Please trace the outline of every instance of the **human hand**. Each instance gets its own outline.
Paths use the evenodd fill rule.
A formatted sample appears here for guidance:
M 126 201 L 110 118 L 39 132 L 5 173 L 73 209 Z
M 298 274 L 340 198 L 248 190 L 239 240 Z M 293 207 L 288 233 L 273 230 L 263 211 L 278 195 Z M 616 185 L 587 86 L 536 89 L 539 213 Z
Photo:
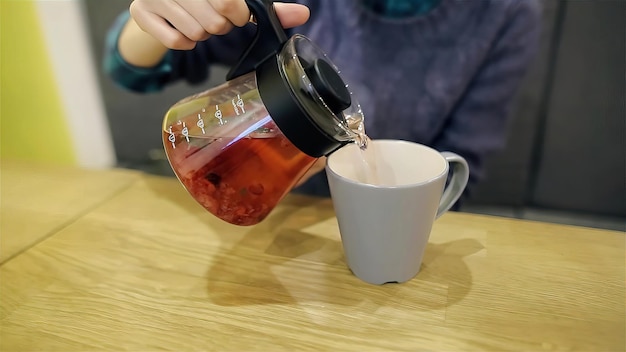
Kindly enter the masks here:
M 307 181 L 310 178 L 324 169 L 326 164 L 326 157 L 324 156 L 325 157 L 320 157 L 312 166 L 302 177 L 298 182 L 297 182 L 295 187 L 297 187 L 301 185 Z
M 198 41 L 206 40 L 212 35 L 222 35 L 227 33 L 235 26 L 241 27 L 247 24 L 250 18 L 250 12 L 244 0 L 133 0 L 130 6 L 130 13 L 132 18 L 141 29 L 156 39 L 169 49 L 184 50 L 193 49 Z M 284 28 L 290 28 L 303 24 L 309 19 L 309 9 L 304 5 L 284 3 L 275 3 L 275 11 Z

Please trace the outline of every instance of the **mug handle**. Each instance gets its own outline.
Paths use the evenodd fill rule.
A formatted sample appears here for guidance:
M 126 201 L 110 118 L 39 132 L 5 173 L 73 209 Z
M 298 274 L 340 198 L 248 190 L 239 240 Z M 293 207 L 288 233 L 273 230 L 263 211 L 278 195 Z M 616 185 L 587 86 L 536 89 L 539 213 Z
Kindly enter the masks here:
M 452 176 L 448 185 L 445 189 L 442 195 L 436 217 L 438 218 L 450 209 L 461 196 L 467 185 L 469 178 L 469 166 L 464 158 L 452 152 L 441 152 L 441 154 L 449 164 Z

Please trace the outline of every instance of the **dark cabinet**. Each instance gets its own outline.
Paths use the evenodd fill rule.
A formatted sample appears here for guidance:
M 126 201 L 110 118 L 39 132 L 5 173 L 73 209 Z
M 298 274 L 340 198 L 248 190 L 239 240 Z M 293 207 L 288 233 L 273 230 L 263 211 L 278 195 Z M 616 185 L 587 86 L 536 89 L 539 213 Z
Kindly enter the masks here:
M 532 202 L 540 206 L 626 216 L 626 138 L 625 85 L 626 1 L 568 1 L 557 53 L 553 85 L 551 90 L 541 148 L 542 152 L 536 172 L 536 181 L 532 190 Z
M 473 203 L 523 207 L 527 206 L 626 217 L 626 139 L 625 84 L 626 2 L 622 1 L 544 1 L 544 25 L 541 50 L 519 94 L 506 150 L 491 160 L 487 180 L 476 192 Z

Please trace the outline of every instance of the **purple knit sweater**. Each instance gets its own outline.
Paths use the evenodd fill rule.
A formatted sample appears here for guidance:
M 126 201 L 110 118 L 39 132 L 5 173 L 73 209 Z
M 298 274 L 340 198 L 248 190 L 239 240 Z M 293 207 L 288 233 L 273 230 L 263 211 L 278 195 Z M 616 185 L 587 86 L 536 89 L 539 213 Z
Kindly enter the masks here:
M 482 177 L 485 157 L 503 147 L 506 139 L 509 110 L 520 82 L 537 48 L 541 13 L 539 0 L 443 0 L 430 12 L 410 18 L 396 19 L 381 17 L 363 8 L 358 0 L 298 0 L 311 8 L 311 18 L 306 24 L 290 31 L 304 34 L 318 44 L 342 71 L 342 75 L 363 107 L 368 135 L 374 139 L 389 138 L 410 140 L 428 145 L 438 150 L 458 153 L 467 159 L 471 170 L 470 186 Z M 171 51 L 161 65 L 152 69 L 136 69 L 122 62 L 115 44 L 123 17 L 113 29 L 108 46 L 105 67 L 114 80 L 130 89 L 141 91 L 160 89 L 168 83 L 181 79 L 197 84 L 206 80 L 210 63 L 234 64 L 255 29 L 248 27 L 234 30 L 226 36 L 214 36 L 191 51 Z M 324 173 L 314 177 L 297 191 L 305 193 L 328 196 L 328 189 Z

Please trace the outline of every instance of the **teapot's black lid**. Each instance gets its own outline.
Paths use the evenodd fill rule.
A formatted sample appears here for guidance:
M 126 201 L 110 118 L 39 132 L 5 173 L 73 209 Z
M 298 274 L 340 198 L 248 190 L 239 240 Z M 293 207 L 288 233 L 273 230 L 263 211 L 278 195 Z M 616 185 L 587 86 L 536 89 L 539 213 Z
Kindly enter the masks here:
M 319 48 L 304 36 L 294 35 L 285 45 L 276 59 L 269 59 L 257 68 L 257 84 L 261 98 L 272 118 L 281 131 L 294 145 L 307 154 L 316 157 L 329 154 L 341 146 L 354 140 L 356 135 L 349 129 L 346 118 L 361 114 L 359 105 L 351 94 L 336 68 Z
M 273 9 L 272 0 L 246 0 L 257 22 L 258 28 L 254 40 L 239 62 L 227 76 L 229 80 L 255 68 L 259 93 L 266 108 L 273 120 L 284 135 L 299 149 L 310 156 L 317 157 L 329 154 L 341 146 L 354 140 L 356 135 L 348 126 L 345 119 L 362 119 L 362 113 L 359 105 L 350 92 L 341 77 L 339 71 L 322 50 L 307 38 L 301 35 L 295 35 L 287 40 Z

